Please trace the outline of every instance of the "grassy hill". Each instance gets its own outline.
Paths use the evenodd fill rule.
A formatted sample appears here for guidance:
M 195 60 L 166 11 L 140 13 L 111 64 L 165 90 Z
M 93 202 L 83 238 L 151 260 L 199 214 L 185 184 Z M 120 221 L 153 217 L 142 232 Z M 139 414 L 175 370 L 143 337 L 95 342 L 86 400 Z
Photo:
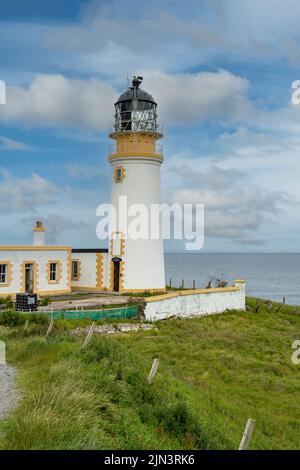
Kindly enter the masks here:
M 17 366 L 19 371 L 18 384 L 24 396 L 18 407 L 0 427 L 0 449 L 223 449 L 237 449 L 247 418 L 256 419 L 256 429 L 251 444 L 252 449 L 295 449 L 300 447 L 300 367 L 291 362 L 292 342 L 300 337 L 300 309 L 275 304 L 270 308 L 269 303 L 249 299 L 247 312 L 234 312 L 202 318 L 158 322 L 153 330 L 107 336 L 94 336 L 87 350 L 81 351 L 82 339 L 70 337 L 70 329 L 74 327 L 74 322 L 62 320 L 57 323 L 53 336 L 46 341 L 44 336 L 47 326 L 42 321 L 32 325 L 30 335 L 26 337 L 22 327 L 0 327 L 0 339 L 7 341 L 9 361 Z M 160 358 L 160 367 L 152 385 L 147 385 L 147 376 L 154 357 Z

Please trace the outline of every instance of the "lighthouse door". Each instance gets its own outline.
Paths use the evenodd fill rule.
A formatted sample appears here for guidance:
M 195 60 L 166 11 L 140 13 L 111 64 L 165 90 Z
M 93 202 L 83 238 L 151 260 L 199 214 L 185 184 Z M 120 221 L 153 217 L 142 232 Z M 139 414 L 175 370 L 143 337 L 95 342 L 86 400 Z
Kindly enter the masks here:
M 113 283 L 113 290 L 118 293 L 120 285 L 119 279 L 120 277 L 120 260 L 115 258 L 116 259 L 113 259 L 114 268 L 113 271 L 114 278 Z

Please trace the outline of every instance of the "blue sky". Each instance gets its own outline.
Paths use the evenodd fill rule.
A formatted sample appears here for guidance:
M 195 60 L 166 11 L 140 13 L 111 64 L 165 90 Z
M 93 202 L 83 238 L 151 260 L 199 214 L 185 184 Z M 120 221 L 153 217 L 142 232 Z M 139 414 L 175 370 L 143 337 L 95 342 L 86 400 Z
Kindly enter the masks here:
M 36 219 L 42 218 L 49 229 L 49 241 L 83 247 L 100 245 L 95 233 L 97 219 L 95 213 L 98 203 L 109 201 L 108 128 L 112 121 L 114 100 L 127 86 L 127 75 L 144 75 L 143 87 L 157 98 L 160 120 L 164 126 L 163 198 L 165 202 L 204 202 L 206 224 L 205 251 L 299 251 L 300 106 L 291 103 L 292 81 L 300 79 L 300 4 L 295 0 L 214 0 L 116 1 L 0 0 L 0 78 L 7 84 L 7 105 L 0 105 L 0 214 L 2 222 L 0 244 L 16 244 L 31 243 L 31 227 Z M 165 244 L 168 251 L 181 250 L 182 245 L 174 242 Z

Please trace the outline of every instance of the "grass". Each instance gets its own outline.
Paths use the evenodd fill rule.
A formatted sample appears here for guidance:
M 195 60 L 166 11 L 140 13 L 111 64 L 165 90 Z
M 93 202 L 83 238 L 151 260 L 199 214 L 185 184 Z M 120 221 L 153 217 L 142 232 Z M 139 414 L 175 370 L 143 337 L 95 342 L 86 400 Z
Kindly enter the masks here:
M 291 364 L 292 342 L 299 337 L 300 309 L 274 303 L 270 309 L 268 302 L 248 298 L 248 310 L 201 318 L 158 322 L 154 330 L 109 336 L 94 336 L 86 351 L 81 350 L 82 339 L 71 339 L 69 331 L 78 321 L 57 321 L 54 336 L 46 341 L 44 336 L 47 326 L 42 322 L 31 326 L 30 336 L 25 336 L 22 327 L 0 327 L 0 338 L 6 341 L 9 361 L 18 367 L 18 384 L 24 398 L 0 428 L 0 449 L 237 449 L 247 419 L 251 417 L 256 420 L 256 429 L 251 444 L 251 449 L 298 449 L 300 442 L 300 366 Z M 160 359 L 159 371 L 152 385 L 147 385 L 147 378 L 154 356 Z

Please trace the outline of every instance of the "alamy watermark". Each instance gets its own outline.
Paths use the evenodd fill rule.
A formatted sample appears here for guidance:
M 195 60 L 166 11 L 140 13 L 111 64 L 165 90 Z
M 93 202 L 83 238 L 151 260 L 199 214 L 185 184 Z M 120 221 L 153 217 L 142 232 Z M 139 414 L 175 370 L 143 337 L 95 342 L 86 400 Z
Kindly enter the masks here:
M 291 87 L 294 91 L 292 94 L 292 103 L 296 105 L 299 105 L 300 103 L 300 80 L 297 80 L 292 83 Z
M 0 365 L 5 365 L 6 363 L 6 346 L 4 341 L 0 340 Z
M 99 205 L 96 211 L 96 215 L 101 218 L 96 227 L 97 237 L 101 240 L 112 239 L 116 233 L 122 233 L 123 239 L 140 240 L 157 240 L 161 239 L 168 240 L 183 240 L 185 243 L 185 249 L 189 251 L 193 251 L 202 249 L 204 244 L 204 204 L 198 204 L 153 204 L 145 205 L 140 203 L 128 204 L 127 196 L 123 195 L 118 198 L 117 208 L 111 204 L 103 204 Z
M 6 104 L 6 85 L 4 81 L 0 80 L 0 104 Z
M 291 348 L 296 350 L 295 351 L 292 355 L 291 358 L 293 364 L 296 365 L 300 365 L 300 340 L 295 340 L 292 344 Z

